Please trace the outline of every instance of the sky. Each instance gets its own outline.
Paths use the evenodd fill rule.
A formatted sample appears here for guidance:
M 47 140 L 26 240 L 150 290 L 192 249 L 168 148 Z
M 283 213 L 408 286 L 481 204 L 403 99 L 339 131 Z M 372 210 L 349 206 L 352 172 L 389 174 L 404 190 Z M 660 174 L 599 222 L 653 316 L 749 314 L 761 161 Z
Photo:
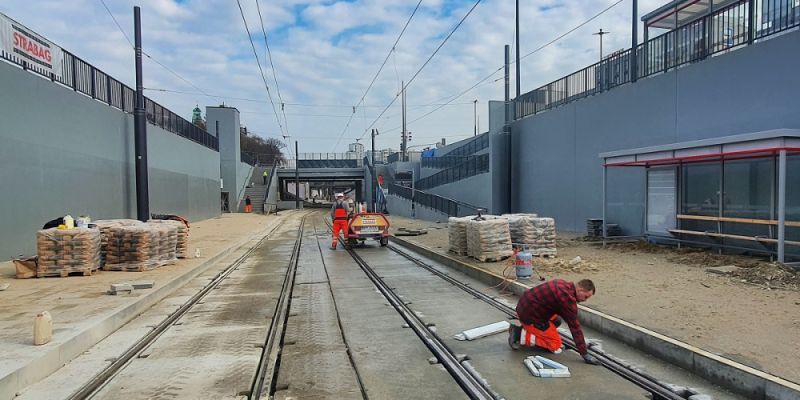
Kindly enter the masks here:
M 109 13 L 101 0 L 0 0 L 0 11 L 131 87 L 135 86 L 134 52 L 126 37 L 133 41 L 133 5 L 142 7 L 143 50 L 153 58 L 144 58 L 145 95 L 189 120 L 193 107 L 225 104 L 241 111 L 241 124 L 257 135 L 299 143 L 300 152 L 341 152 L 358 139 L 369 148 L 370 128 L 377 128 L 376 147 L 399 149 L 401 133 L 401 111 L 399 98 L 387 109 L 399 92 L 402 81 L 414 80 L 406 87 L 408 128 L 412 133 L 412 151 L 445 139 L 449 143 L 474 135 L 474 100 L 481 131 L 488 130 L 488 100 L 503 100 L 503 47 L 514 44 L 514 0 L 482 0 L 424 68 L 419 69 L 472 7 L 476 0 L 423 0 L 395 49 L 390 50 L 419 0 L 295 0 L 259 1 L 260 19 L 256 0 L 239 0 L 264 74 L 262 79 L 236 0 L 104 0 Z M 603 37 L 605 54 L 631 46 L 631 0 L 624 0 L 580 29 L 520 61 L 522 94 L 599 61 L 598 28 L 612 33 Z M 520 51 L 523 56 L 588 20 L 618 0 L 520 0 Z M 638 0 L 639 17 L 668 2 L 664 0 Z M 388 53 L 388 60 L 367 95 L 359 102 Z M 490 79 L 459 97 L 454 97 L 495 71 Z M 515 65 L 511 66 L 511 94 L 515 94 Z M 272 55 L 272 65 L 267 55 L 264 32 Z M 271 105 L 264 80 L 276 106 Z M 639 22 L 639 41 L 644 36 Z

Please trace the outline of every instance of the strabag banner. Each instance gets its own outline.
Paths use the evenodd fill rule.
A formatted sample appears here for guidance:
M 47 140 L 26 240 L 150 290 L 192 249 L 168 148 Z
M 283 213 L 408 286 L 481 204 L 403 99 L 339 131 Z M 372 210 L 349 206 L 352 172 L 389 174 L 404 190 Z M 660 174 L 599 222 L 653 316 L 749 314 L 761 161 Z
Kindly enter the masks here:
M 59 78 L 63 78 L 63 67 L 62 63 L 64 55 L 60 47 L 54 44 L 23 25 L 0 13 L 0 49 L 5 53 L 5 57 L 14 59 L 18 62 L 26 61 L 31 67 L 47 74 L 53 73 Z

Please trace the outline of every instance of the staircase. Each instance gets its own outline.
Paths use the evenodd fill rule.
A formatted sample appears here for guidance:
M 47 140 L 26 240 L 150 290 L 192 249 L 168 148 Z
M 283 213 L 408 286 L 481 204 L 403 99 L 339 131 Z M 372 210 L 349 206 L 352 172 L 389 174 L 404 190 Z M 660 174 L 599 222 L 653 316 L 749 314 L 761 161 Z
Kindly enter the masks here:
M 245 202 L 246 196 L 250 197 L 254 212 L 262 212 L 267 193 L 267 186 L 263 184 L 263 171 L 272 169 L 269 167 L 256 166 L 253 169 L 251 176 L 249 177 L 248 184 L 252 182 L 254 185 L 246 188 L 240 202 L 238 208 L 238 212 L 244 212 Z M 267 180 L 269 183 L 269 176 Z

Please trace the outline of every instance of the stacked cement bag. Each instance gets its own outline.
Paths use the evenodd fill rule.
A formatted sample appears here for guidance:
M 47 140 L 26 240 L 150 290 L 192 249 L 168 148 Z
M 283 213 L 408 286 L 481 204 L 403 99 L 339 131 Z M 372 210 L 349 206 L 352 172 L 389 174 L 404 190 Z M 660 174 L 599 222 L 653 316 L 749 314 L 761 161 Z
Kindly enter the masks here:
M 111 229 L 115 227 L 141 225 L 141 221 L 130 219 L 110 219 L 108 220 L 99 220 L 92 223 L 97 226 L 101 233 L 101 266 L 105 266 L 106 259 L 108 240 L 111 235 Z
M 63 229 L 51 228 L 37 232 L 37 251 L 39 258 L 36 274 L 38 277 L 55 276 L 65 277 L 72 273 L 79 273 L 85 276 L 100 268 L 101 262 L 100 258 L 101 234 L 99 230 L 86 228 Z
M 526 245 L 533 256 L 556 256 L 556 229 L 554 219 L 550 218 L 539 218 L 534 214 L 512 214 L 506 216 L 509 220 L 510 231 L 513 243 L 517 245 Z
M 177 226 L 168 224 L 148 222 L 146 225 L 151 229 L 157 232 L 159 237 L 158 256 L 158 260 L 162 262 L 162 264 L 174 261 L 177 259 L 176 254 L 178 233 L 177 232 Z
M 106 263 L 102 269 L 111 271 L 135 271 L 139 272 L 156 268 L 162 265 L 162 255 L 161 232 L 152 225 L 142 223 L 135 225 L 120 225 L 110 227 L 107 232 Z
M 498 261 L 507 258 L 513 254 L 508 219 L 496 216 L 484 216 L 481 218 L 473 218 L 468 220 L 467 231 L 467 249 L 468 255 L 483 262 L 490 261 Z
M 189 250 L 188 238 L 189 236 L 189 227 L 184 223 L 180 221 L 170 220 L 151 220 L 147 223 L 159 224 L 163 224 L 177 228 L 177 235 L 176 254 L 177 258 L 188 258 Z
M 449 249 L 450 252 L 460 255 L 467 255 L 467 226 L 470 219 L 475 218 L 475 216 L 471 216 L 467 217 L 450 217 L 448 220 L 448 227 Z

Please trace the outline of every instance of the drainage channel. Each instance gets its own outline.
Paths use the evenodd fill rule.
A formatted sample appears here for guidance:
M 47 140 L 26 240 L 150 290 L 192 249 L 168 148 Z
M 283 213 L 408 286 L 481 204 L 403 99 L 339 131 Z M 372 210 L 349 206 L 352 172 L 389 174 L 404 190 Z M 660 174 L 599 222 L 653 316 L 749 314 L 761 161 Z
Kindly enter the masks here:
M 604 367 L 649 392 L 654 400 L 685 400 L 686 398 L 674 392 L 665 384 L 654 377 L 643 372 L 630 369 L 621 361 L 606 353 L 591 348 L 587 350 L 598 359 Z M 491 296 L 438 270 L 430 265 L 391 244 L 387 248 L 415 264 L 460 289 L 501 311 L 511 318 L 517 318 L 515 309 Z M 576 349 L 575 343 L 571 339 L 562 334 L 562 340 L 567 348 Z
M 138 359 L 147 360 L 150 354 L 143 354 L 151 351 L 161 337 L 182 325 L 181 319 L 192 313 L 202 314 L 210 312 L 206 310 L 197 310 L 198 306 L 202 305 L 209 294 L 214 293 L 228 282 L 234 273 L 238 270 L 269 240 L 282 225 L 278 224 L 274 227 L 253 246 L 221 271 L 209 279 L 209 282 L 149 332 L 138 340 L 123 353 L 67 398 L 71 400 L 80 400 L 101 397 L 109 394 L 102 395 L 104 389 L 110 386 L 112 382 L 127 371 L 133 362 Z M 162 391 L 169 397 L 179 396 L 171 391 L 179 391 L 181 372 L 175 377 L 169 378 L 170 384 L 165 386 Z M 197 351 L 205 350 L 203 345 L 197 345 Z M 239 395 L 247 395 L 249 391 L 239 392 Z M 299 230 L 302 231 L 302 220 Z M 281 309 L 277 306 L 276 313 Z M 184 347 L 182 343 L 177 347 Z M 193 368 L 184 368 L 185 371 Z M 148 373 L 157 373 L 155 370 Z M 117 393 L 124 397 L 122 393 Z

